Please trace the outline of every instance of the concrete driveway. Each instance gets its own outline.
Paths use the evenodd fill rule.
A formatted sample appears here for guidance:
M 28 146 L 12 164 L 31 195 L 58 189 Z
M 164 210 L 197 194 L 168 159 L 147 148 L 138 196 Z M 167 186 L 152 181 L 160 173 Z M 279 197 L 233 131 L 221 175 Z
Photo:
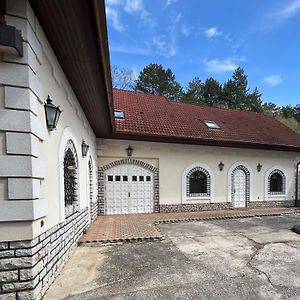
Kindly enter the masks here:
M 132 243 L 107 247 L 79 247 L 46 295 L 44 299 L 187 299 L 300 299 L 300 237 L 289 230 L 293 225 L 300 222 L 300 214 L 282 216 L 213 221 L 203 221 L 161 225 L 160 228 L 166 237 L 164 241 Z

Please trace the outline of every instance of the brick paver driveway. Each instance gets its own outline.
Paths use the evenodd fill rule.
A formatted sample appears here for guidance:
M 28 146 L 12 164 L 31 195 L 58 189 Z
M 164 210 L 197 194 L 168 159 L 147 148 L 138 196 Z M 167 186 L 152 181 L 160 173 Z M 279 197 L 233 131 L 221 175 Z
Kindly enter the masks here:
M 161 224 L 157 225 L 166 238 L 161 241 L 140 242 L 91 247 L 86 246 L 92 244 L 84 244 L 76 249 L 72 257 L 45 296 L 44 300 L 99 300 L 155 300 L 159 299 L 168 300 L 178 299 L 223 300 L 300 300 L 300 236 L 290 230 L 293 225 L 300 223 L 300 214 L 288 214 L 264 217 L 256 217 Z
M 162 239 L 163 235 L 158 229 L 156 225 L 162 223 L 199 220 L 210 220 L 232 218 L 238 218 L 260 216 L 268 216 L 295 213 L 300 212 L 300 209 L 296 208 L 266 208 L 262 209 L 251 209 L 229 210 L 194 212 L 162 213 L 124 215 L 104 216 L 98 217 L 96 221 L 92 223 L 87 232 L 80 240 L 80 244 L 85 243 L 104 243 L 125 242 L 139 240 L 145 240 Z

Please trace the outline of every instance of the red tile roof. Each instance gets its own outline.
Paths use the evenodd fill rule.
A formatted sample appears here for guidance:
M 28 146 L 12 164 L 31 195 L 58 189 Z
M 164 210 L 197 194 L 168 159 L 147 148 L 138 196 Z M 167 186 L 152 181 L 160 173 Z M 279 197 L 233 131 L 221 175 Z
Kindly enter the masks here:
M 145 140 L 201 144 L 227 146 L 248 147 L 300 151 L 300 136 L 296 133 L 271 116 L 248 112 L 210 107 L 176 102 L 169 100 L 163 96 L 159 96 L 137 92 L 121 90 L 114 90 L 113 93 L 115 109 L 123 110 L 125 118 L 120 120 L 116 119 L 116 133 L 115 137 L 122 138 L 131 138 Z M 208 129 L 204 123 L 204 119 L 216 122 L 220 127 L 220 129 Z

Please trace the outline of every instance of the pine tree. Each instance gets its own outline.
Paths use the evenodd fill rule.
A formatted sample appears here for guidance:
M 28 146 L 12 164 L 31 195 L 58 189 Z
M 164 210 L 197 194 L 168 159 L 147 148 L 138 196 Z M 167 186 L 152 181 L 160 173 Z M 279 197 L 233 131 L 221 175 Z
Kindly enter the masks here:
M 183 97 L 183 102 L 194 103 L 200 103 L 198 104 L 204 103 L 203 98 L 203 84 L 200 79 L 199 77 L 194 77 L 188 84 L 187 90 L 186 91 Z
M 203 85 L 202 91 L 203 103 L 204 103 L 211 106 L 215 104 L 215 103 L 219 103 L 221 102 L 222 90 L 222 85 L 216 80 L 211 77 L 207 79 L 206 79 Z
M 133 85 L 134 90 L 149 93 L 156 95 L 162 95 L 168 98 L 176 101 L 180 101 L 183 95 L 183 90 L 180 84 L 175 80 L 175 76 L 171 70 L 172 69 L 164 69 L 161 64 L 150 64 L 144 68 L 140 73 L 139 77 L 135 81 L 134 87 Z

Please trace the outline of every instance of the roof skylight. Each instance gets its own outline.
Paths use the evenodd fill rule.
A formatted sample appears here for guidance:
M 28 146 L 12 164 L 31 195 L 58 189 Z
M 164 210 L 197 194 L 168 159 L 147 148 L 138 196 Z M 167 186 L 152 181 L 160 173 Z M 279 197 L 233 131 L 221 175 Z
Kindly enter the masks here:
M 213 121 L 209 121 L 205 120 L 203 121 L 206 126 L 210 129 L 220 129 L 220 126 L 216 123 Z
M 117 119 L 124 119 L 124 112 L 121 110 L 114 110 L 114 117 Z

